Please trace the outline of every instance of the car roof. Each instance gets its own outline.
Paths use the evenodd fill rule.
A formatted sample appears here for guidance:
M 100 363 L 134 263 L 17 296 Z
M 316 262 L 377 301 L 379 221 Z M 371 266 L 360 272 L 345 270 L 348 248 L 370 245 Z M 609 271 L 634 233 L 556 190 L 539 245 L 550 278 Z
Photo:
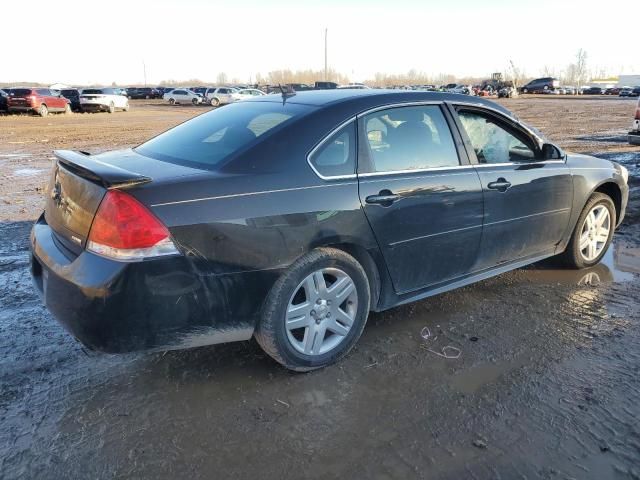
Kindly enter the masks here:
M 502 106 L 498 104 L 480 97 L 442 92 L 416 91 L 404 91 L 380 89 L 332 89 L 330 90 L 322 90 L 302 91 L 286 97 L 286 103 L 301 104 L 319 107 L 341 104 L 347 108 L 351 103 L 355 109 L 367 109 L 399 103 L 426 102 L 432 101 L 437 102 L 469 103 L 494 109 L 515 118 L 514 114 Z M 272 94 L 245 100 L 247 102 L 283 102 L 282 95 Z

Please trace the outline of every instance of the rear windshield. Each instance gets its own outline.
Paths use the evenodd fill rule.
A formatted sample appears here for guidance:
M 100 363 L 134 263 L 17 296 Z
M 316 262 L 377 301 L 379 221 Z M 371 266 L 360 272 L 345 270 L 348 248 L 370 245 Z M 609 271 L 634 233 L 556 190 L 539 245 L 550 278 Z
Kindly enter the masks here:
M 14 88 L 15 89 L 11 89 L 10 93 L 14 96 L 22 96 L 31 95 L 32 89 L 28 89 Z
M 137 147 L 136 151 L 142 155 L 182 165 L 213 170 L 220 168 L 231 156 L 248 148 L 274 131 L 310 111 L 312 107 L 296 104 L 285 104 L 273 102 L 239 102 L 205 113 L 166 132 Z
M 68 90 L 64 89 L 66 90 L 62 90 L 62 95 L 67 96 L 76 96 L 80 93 L 76 90 Z
M 85 89 L 81 92 L 84 94 L 102 94 L 105 92 L 101 89 Z

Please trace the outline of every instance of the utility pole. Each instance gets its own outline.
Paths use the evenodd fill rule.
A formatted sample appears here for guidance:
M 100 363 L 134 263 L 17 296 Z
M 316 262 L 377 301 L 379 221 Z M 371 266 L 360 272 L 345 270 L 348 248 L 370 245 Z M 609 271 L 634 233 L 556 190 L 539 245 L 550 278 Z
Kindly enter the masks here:
M 146 66 L 144 60 L 143 61 L 143 67 L 144 83 L 145 88 L 147 85 L 146 68 Z
M 327 38 L 328 30 L 329 29 L 325 28 L 324 55 L 324 80 L 328 82 L 328 72 L 327 53 Z

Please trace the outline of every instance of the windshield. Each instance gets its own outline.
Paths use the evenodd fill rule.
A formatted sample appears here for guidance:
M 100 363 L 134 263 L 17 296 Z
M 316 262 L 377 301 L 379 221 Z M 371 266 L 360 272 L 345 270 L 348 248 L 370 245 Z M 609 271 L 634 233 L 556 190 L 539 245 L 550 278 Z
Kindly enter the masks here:
M 211 170 L 216 170 L 235 154 L 245 150 L 266 136 L 294 119 L 311 111 L 312 107 L 296 104 L 284 104 L 273 102 L 239 102 L 203 114 L 164 133 L 139 146 L 134 150 L 145 156 L 182 165 Z

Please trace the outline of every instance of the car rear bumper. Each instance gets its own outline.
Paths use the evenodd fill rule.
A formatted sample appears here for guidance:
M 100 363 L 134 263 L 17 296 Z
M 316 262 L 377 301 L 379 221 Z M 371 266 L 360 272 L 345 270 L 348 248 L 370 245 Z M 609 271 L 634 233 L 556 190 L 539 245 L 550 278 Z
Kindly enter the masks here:
M 37 111 L 37 107 L 27 106 L 17 106 L 13 105 L 8 107 L 8 111 L 11 112 L 28 112 Z
M 31 235 L 31 266 L 33 281 L 46 306 L 61 324 L 79 341 L 90 349 L 112 353 L 146 350 L 168 350 L 250 339 L 253 333 L 255 322 L 255 311 L 243 310 L 238 292 L 248 293 L 246 289 L 229 290 L 243 283 L 246 279 L 217 276 L 199 273 L 187 257 L 177 256 L 132 263 L 118 262 L 85 251 L 77 256 L 66 250 L 55 237 L 54 233 L 42 216 L 33 227 Z
M 103 110 L 107 110 L 109 109 L 109 105 L 100 103 L 91 103 L 81 102 L 79 107 L 83 110 L 91 110 L 96 111 Z

